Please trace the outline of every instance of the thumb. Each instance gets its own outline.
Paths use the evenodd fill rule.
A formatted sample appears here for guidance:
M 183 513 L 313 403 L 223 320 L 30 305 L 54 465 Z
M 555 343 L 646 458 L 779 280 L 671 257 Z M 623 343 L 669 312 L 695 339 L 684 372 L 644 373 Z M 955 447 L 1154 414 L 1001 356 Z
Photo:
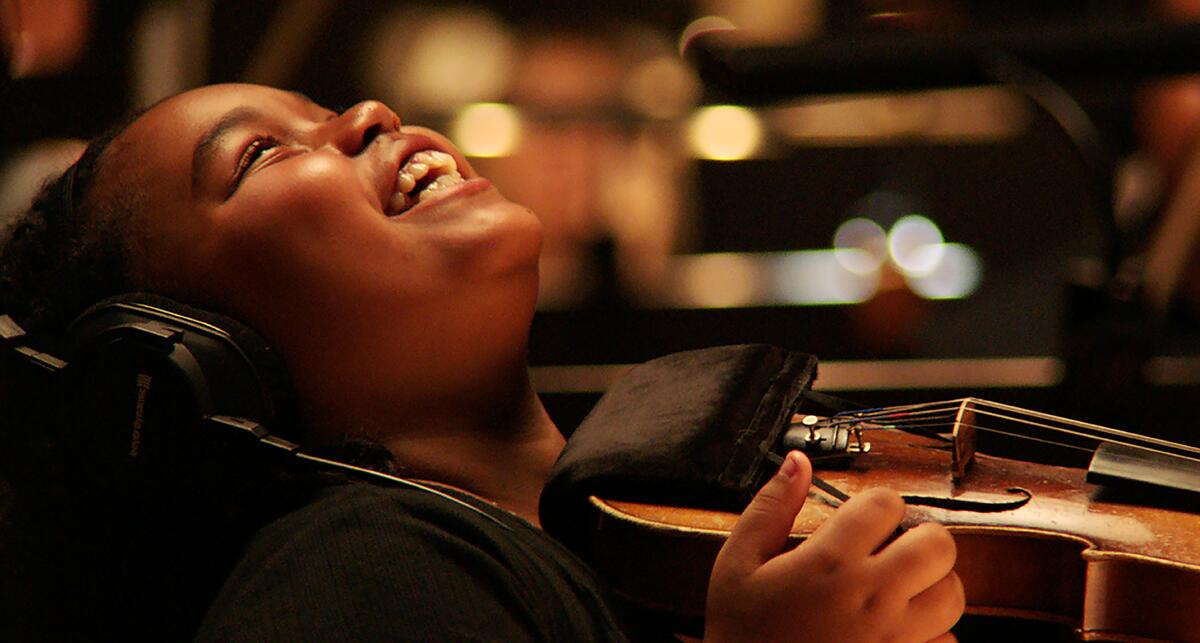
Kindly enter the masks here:
M 809 459 L 797 450 L 788 453 L 778 472 L 757 493 L 735 524 L 721 554 L 735 564 L 747 564 L 756 568 L 777 555 L 783 550 L 795 518 L 804 504 L 811 483 L 812 469 Z

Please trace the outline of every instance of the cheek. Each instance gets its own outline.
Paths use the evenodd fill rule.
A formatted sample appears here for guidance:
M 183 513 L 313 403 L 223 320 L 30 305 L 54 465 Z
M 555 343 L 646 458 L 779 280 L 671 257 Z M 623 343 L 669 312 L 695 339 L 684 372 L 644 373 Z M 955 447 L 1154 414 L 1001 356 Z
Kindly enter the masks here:
M 234 197 L 213 211 L 201 251 L 199 270 L 191 271 L 200 278 L 199 286 L 213 296 L 230 303 L 251 298 L 272 299 L 294 298 L 296 289 L 303 286 L 310 294 L 334 278 L 330 271 L 340 263 L 337 259 L 338 248 L 354 248 L 359 238 L 368 237 L 380 226 L 381 218 L 352 166 L 309 155 L 266 168 L 245 182 Z
M 364 206 L 379 209 L 378 198 L 366 184 L 350 160 L 313 153 L 289 159 L 266 168 L 242 186 L 237 214 L 249 224 L 262 225 L 317 225 L 326 226 L 338 221 L 347 213 Z
M 376 205 L 377 198 L 370 193 L 349 160 L 334 160 L 315 153 L 285 161 L 261 171 L 252 184 L 246 184 L 236 203 L 218 213 L 215 223 L 218 227 L 217 236 L 227 260 L 259 266 L 266 260 L 289 263 L 297 259 L 301 265 L 283 266 L 293 269 L 333 250 L 340 243 L 348 243 L 347 238 L 368 233 L 377 227 L 381 218 Z
M 504 213 L 485 222 L 483 226 L 484 233 L 466 237 L 467 241 L 461 245 L 456 256 L 460 263 L 454 268 L 457 275 L 473 275 L 484 280 L 498 278 L 507 279 L 513 275 L 531 274 L 533 279 L 532 286 L 536 290 L 537 265 L 543 241 L 543 227 L 541 222 L 530 210 L 513 208 L 516 213 Z

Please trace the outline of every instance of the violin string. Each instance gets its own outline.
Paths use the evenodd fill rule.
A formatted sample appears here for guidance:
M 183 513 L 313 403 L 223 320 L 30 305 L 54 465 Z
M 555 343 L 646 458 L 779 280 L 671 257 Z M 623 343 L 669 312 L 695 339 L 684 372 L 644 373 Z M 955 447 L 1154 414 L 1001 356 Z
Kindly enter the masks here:
M 864 427 L 863 430 L 891 429 L 896 428 L 910 430 L 932 429 L 945 427 L 950 429 L 954 426 L 958 408 L 963 400 L 957 400 L 944 403 L 932 403 L 902 407 L 883 407 L 865 412 L 851 412 L 839 414 L 830 419 L 830 426 L 839 426 L 870 423 L 879 423 L 877 427 Z M 898 416 L 905 417 L 911 415 L 923 415 L 920 420 L 891 423 L 878 422 L 885 418 Z M 965 425 L 977 430 L 1011 435 L 1017 437 L 1027 437 L 1025 435 L 996 430 L 980 425 Z M 897 412 L 898 410 L 924 407 L 930 407 L 921 411 Z M 993 415 L 1019 422 L 1018 419 L 982 411 L 986 415 Z M 1032 439 L 1053 444 L 1057 444 L 1051 441 L 1029 437 Z M 933 406 L 940 404 L 944 406 Z
M 1010 432 L 990 427 L 986 427 L 977 425 L 965 425 L 977 431 L 1002 435 L 1046 444 L 1057 447 L 1064 448 L 1073 449 L 1089 453 L 1093 452 L 1093 449 L 1070 444 L 1032 436 L 1025 434 Z
M 957 424 L 967 427 L 980 432 L 992 433 L 1020 439 L 1043 443 L 1058 447 L 1078 450 L 1091 453 L 1092 449 L 1036 437 L 1025 434 L 1011 432 L 985 426 L 965 423 L 946 422 L 936 425 L 931 424 L 927 426 L 940 426 L 951 428 Z M 870 428 L 862 429 L 865 431 L 878 430 L 886 430 L 884 426 L 877 428 Z
M 1042 413 L 1029 411 L 1017 407 L 971 398 L 870 409 L 840 413 L 830 418 L 830 426 L 841 426 L 871 422 L 883 424 L 880 428 L 893 428 L 909 430 L 920 430 L 943 426 L 952 427 L 962 404 L 970 402 L 976 414 L 997 418 L 1018 424 L 1100 442 L 1104 439 L 1081 430 L 1075 430 L 1047 423 L 1051 421 L 1129 439 L 1125 440 L 1111 439 L 1106 441 L 1127 445 L 1170 456 L 1195 460 L 1200 459 L 1179 452 L 1147 446 L 1147 443 L 1192 453 L 1200 454 L 1200 449 L 1163 440 Z M 980 425 L 968 425 L 977 430 L 1085 451 L 1093 451 L 1094 447 L 1082 447 L 1075 444 L 1011 432 Z M 920 420 L 887 423 L 879 422 L 888 418 L 904 418 L 914 416 L 920 416 Z M 999 412 L 997 410 L 1012 413 L 1022 413 L 1048 421 L 1040 422 Z M 1142 444 L 1132 444 L 1133 440 Z
M 964 402 L 972 401 L 977 403 L 998 406 L 981 400 L 973 400 L 969 398 L 964 398 L 958 400 L 891 407 L 883 407 L 862 412 L 851 412 L 837 415 L 831 424 L 836 425 L 861 423 L 867 421 L 876 421 L 890 417 L 905 417 L 911 415 L 949 413 L 943 417 L 951 418 L 957 416 L 958 410 Z M 1059 427 L 1039 424 L 1026 420 L 975 409 L 985 415 L 991 415 L 1019 423 L 1025 423 L 1057 431 Z M 918 426 L 917 422 L 909 422 L 902 423 L 906 426 Z M 921 409 L 925 410 L 912 411 L 911 409 Z
M 963 400 L 941 400 L 943 401 L 916 403 L 918 404 L 901 405 L 853 410 L 840 412 L 836 415 L 847 415 L 866 416 L 880 414 L 890 414 L 915 410 L 919 410 L 935 406 L 952 406 L 961 402 Z
M 856 423 L 840 423 L 839 426 L 843 425 L 864 424 L 863 430 L 883 428 L 910 427 L 916 428 L 933 427 L 953 427 L 956 423 L 960 423 L 955 414 L 947 414 L 939 416 L 922 418 L 918 420 L 905 422 L 887 423 L 868 421 Z M 961 423 L 967 426 L 972 426 L 965 423 Z
M 939 422 L 932 422 L 910 425 L 875 425 L 862 427 L 861 430 L 865 432 L 887 430 L 902 430 L 915 432 L 919 433 L 940 434 L 950 433 L 956 422 L 950 421 L 941 421 Z M 943 428 L 947 430 L 938 430 Z
M 894 425 L 873 424 L 869 426 L 864 426 L 860 430 L 866 432 L 870 431 L 891 430 L 913 430 L 939 434 L 946 433 L 951 433 L 953 428 L 956 424 L 951 418 L 943 421 L 932 421 L 912 424 Z M 964 425 L 975 429 L 972 425 Z M 937 430 L 944 428 L 948 430 Z
M 912 425 L 933 422 L 953 421 L 956 415 L 948 413 L 911 417 L 901 417 L 889 418 L 885 417 L 875 418 L 863 418 L 831 420 L 827 425 L 835 427 L 870 424 L 887 426 Z
M 930 423 L 917 426 L 899 425 L 879 425 L 863 427 L 860 430 L 864 432 L 872 431 L 897 430 L 943 442 L 952 442 L 951 438 L 945 436 L 949 431 L 938 430 L 942 427 L 951 427 L 955 424 L 952 422 L 941 422 L 937 423 Z
M 875 421 L 893 418 L 905 418 L 913 416 L 926 416 L 944 414 L 951 417 L 956 413 L 957 405 L 949 405 L 945 403 L 941 403 L 936 406 L 931 405 L 924 408 L 910 407 L 902 411 L 890 410 L 883 410 L 869 413 L 855 412 L 838 414 L 831 418 L 833 424 L 850 423 L 855 423 L 863 421 Z
M 968 398 L 954 400 L 879 408 L 839 413 L 831 418 L 830 425 L 835 426 L 859 424 L 869 422 L 875 422 L 890 417 L 924 416 L 919 420 L 884 424 L 878 427 L 867 427 L 863 430 L 898 428 L 914 430 L 929 429 L 945 427 L 952 428 L 962 403 L 969 401 L 990 404 L 982 400 L 972 400 Z M 1084 450 L 1091 450 L 1073 445 L 973 424 L 966 424 L 971 428 L 981 431 L 995 433 L 1053 445 Z M 997 417 L 1019 423 L 1024 423 L 1054 430 L 1058 428 L 1048 425 L 1044 425 L 976 408 L 975 412 Z
M 936 438 L 942 433 L 949 433 L 952 428 L 957 425 L 967 427 L 980 432 L 1002 435 L 1007 437 L 1039 443 L 1061 448 L 1071 449 L 1091 454 L 1095 449 L 1071 444 L 1065 442 L 1036 437 L 1026 434 L 1013 432 L 982 425 L 955 422 L 951 416 L 948 421 L 943 420 L 893 425 L 882 425 L 862 428 L 863 431 L 896 430 L 904 430 L 913 432 L 927 437 Z M 946 431 L 928 431 L 939 428 L 949 429 Z
M 885 417 L 908 414 L 924 414 L 938 412 L 950 411 L 958 408 L 966 399 L 953 400 L 907 405 L 843 412 L 833 417 L 855 417 L 859 418 L 868 417 L 872 418 Z
M 881 425 L 915 425 L 920 422 L 937 421 L 953 421 L 958 413 L 954 407 L 938 407 L 915 411 L 907 411 L 903 413 L 884 414 L 858 417 L 857 422 L 868 422 L 881 423 Z
M 893 421 L 885 416 L 874 418 L 834 418 L 829 422 L 829 426 L 842 426 L 860 424 L 877 424 L 887 426 L 917 426 L 923 424 L 951 421 L 956 417 L 954 413 L 941 412 L 937 414 L 920 415 L 914 414 L 905 414 L 895 419 L 901 421 Z M 916 415 L 916 419 L 908 419 L 910 415 Z
M 1181 458 L 1200 462 L 1197 457 L 1172 451 L 1134 443 L 1128 440 L 1120 440 L 1112 439 L 1104 440 L 1080 431 L 1073 430 L 1048 424 L 1023 419 L 981 409 L 976 409 L 976 413 L 1004 419 L 1019 424 L 1024 424 L 1091 440 L 1097 443 L 1107 441 L 1112 443 L 1126 445 L 1167 456 Z M 1197 451 L 1193 449 L 1186 449 L 1186 445 L 1177 445 L 1167 442 L 1167 444 L 1177 448 L 1182 447 L 1189 451 Z M 1127 434 L 1139 440 L 1144 437 L 1133 434 Z M 1097 444 L 1090 447 L 1084 447 L 1085 450 L 1094 450 Z M 1153 442 L 1164 442 L 1166 441 L 1153 440 Z M 1123 435 L 1126 432 L 1114 432 Z M 1062 446 L 1069 446 L 1064 442 Z M 1052 416 L 1048 417 L 1056 419 Z
M 1200 458 L 1200 448 L 1185 444 L 1120 430 L 1043 413 L 1031 411 L 1012 406 L 977 399 L 977 403 L 1012 413 L 1021 413 L 1047 421 L 1057 422 L 1078 428 L 1075 430 L 1002 415 L 995 412 L 976 410 L 978 412 L 1000 417 L 1014 421 L 1074 435 L 1096 439 L 1095 435 L 1090 435 L 1081 429 L 1121 437 L 1125 441 L 1113 439 L 1107 441 L 1150 450 L 1159 453 L 1194 459 Z M 1191 455 L 1144 446 L 1150 444 L 1186 452 Z
M 862 429 L 875 428 L 888 428 L 905 431 L 938 439 L 947 439 L 930 430 L 951 425 L 957 414 L 957 410 L 964 400 L 954 400 L 893 407 L 886 407 L 841 413 L 831 417 L 827 425 L 835 427 L 859 425 Z M 867 427 L 863 424 L 877 424 L 877 427 Z

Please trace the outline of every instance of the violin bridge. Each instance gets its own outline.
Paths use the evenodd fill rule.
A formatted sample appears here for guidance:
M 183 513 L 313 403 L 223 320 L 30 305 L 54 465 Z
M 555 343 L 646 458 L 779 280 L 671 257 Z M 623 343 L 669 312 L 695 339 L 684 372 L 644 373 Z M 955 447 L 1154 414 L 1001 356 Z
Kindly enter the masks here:
M 975 433 L 976 421 L 974 405 L 975 401 L 973 398 L 966 398 L 960 403 L 954 419 L 952 434 L 953 441 L 952 462 L 952 480 L 956 485 L 963 480 L 966 474 L 966 470 L 973 459 L 975 451 Z

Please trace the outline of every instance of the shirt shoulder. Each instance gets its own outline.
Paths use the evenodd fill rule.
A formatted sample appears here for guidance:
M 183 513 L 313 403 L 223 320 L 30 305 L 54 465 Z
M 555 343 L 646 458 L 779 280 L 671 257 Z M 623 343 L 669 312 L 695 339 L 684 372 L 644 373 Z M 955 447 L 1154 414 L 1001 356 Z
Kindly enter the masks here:
M 618 628 L 590 571 L 539 531 L 513 515 L 452 491 L 353 484 L 325 488 L 311 503 L 268 524 L 254 536 L 205 617 L 197 640 L 419 640 L 451 638 L 467 640 L 531 640 L 620 637 Z

